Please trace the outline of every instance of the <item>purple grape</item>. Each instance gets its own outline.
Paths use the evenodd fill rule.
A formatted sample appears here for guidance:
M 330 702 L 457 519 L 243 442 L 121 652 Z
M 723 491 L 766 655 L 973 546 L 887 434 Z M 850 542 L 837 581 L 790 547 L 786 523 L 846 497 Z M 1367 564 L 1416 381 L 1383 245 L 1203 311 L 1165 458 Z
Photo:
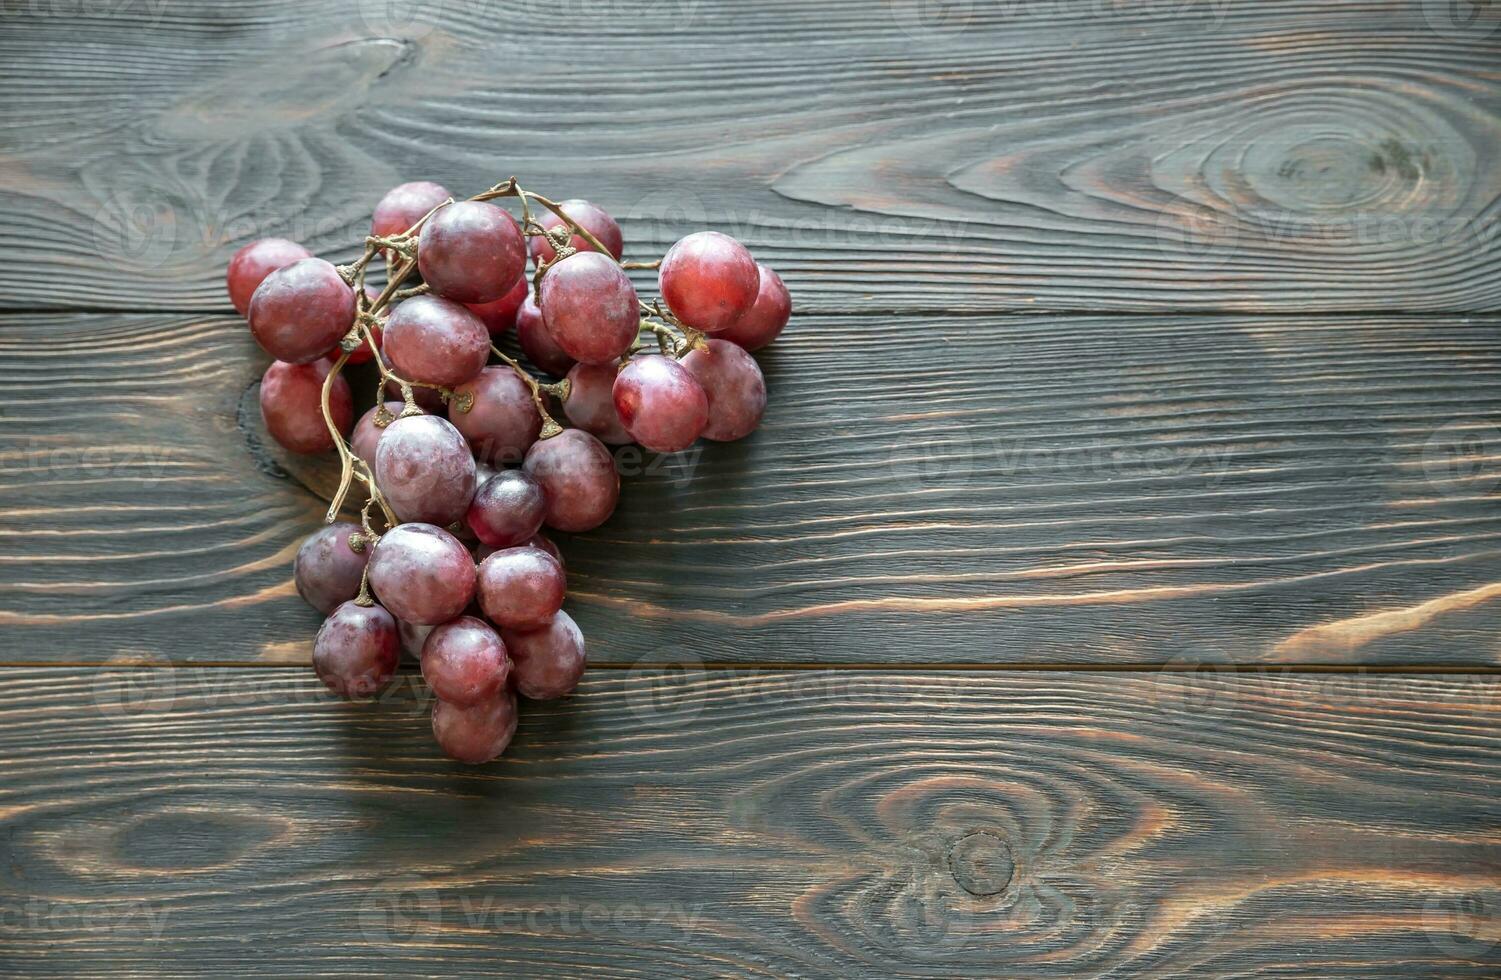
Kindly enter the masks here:
M 307 454 L 325 452 L 334 449 L 334 440 L 321 413 L 321 389 L 332 366 L 326 361 L 304 364 L 292 364 L 276 360 L 266 371 L 260 386 L 259 403 L 264 423 L 269 434 L 282 446 L 294 453 Z M 342 375 L 333 379 L 329 394 L 330 413 L 341 435 L 348 435 L 353 419 L 352 395 L 348 384 Z
M 474 598 L 477 574 L 473 559 L 459 540 L 441 528 L 426 523 L 406 523 L 390 529 L 377 542 L 369 562 L 368 580 L 377 597 L 397 619 L 413 625 L 438 625 L 459 616 Z
M 439 392 L 435 389 L 414 385 L 412 389 L 414 404 L 424 412 L 437 415 L 444 413 L 445 405 Z M 389 381 L 384 384 L 383 392 L 386 399 L 401 402 L 402 396 L 399 383 Z M 381 358 L 388 371 L 397 372 L 389 356 L 382 351 Z
M 544 625 L 560 609 L 566 592 L 566 576 L 558 562 L 541 549 L 523 546 L 496 551 L 479 564 L 476 593 L 485 616 L 503 628 L 526 629 Z
M 435 416 L 424 415 L 400 418 L 387 427 L 377 446 L 374 470 L 377 484 L 400 519 L 448 526 L 464 518 L 475 490 L 475 463 L 467 444 L 453 424 Z
M 526 265 L 525 239 L 513 217 L 501 208 L 482 202 L 462 201 L 440 209 L 423 225 L 418 244 L 418 268 L 423 278 L 436 294 L 459 303 L 487 303 L 503 297 L 524 273 Z
M 412 624 L 398 619 L 397 624 L 398 635 L 402 652 L 414 659 L 420 659 L 423 647 L 427 638 L 436 627 L 431 625 Z
M 568 371 L 567 379 L 570 383 L 569 394 L 563 405 L 566 416 L 572 423 L 607 444 L 616 445 L 630 444 L 633 440 L 621 421 L 614 404 L 613 387 L 619 367 L 614 361 L 602 364 L 577 364 Z
M 637 294 L 628 277 L 612 259 L 594 252 L 580 252 L 562 260 L 548 270 L 541 282 L 538 301 L 548 333 L 569 357 L 584 363 L 603 363 L 619 358 L 631 347 L 639 331 L 640 314 Z
M 492 337 L 502 335 L 515 326 L 517 314 L 522 304 L 528 296 L 529 280 L 523 275 L 508 292 L 498 299 L 488 303 L 466 304 L 472 313 L 483 322 Z
M 439 700 L 433 705 L 432 726 L 435 738 L 446 755 L 465 764 L 479 765 L 499 757 L 509 745 L 517 728 L 516 697 L 507 690 L 495 698 L 469 707 L 463 707 Z
M 314 608 L 327 615 L 344 602 L 352 600 L 358 595 L 369 553 L 369 548 L 356 552 L 349 545 L 349 536 L 360 531 L 360 526 L 347 522 L 337 522 L 324 526 L 309 536 L 300 547 L 294 562 L 294 584 L 299 594 Z
M 320 627 L 313 648 L 313 665 L 316 673 L 330 690 L 341 696 L 359 698 L 372 696 L 389 682 L 399 663 L 398 639 L 395 620 L 387 610 L 378 604 L 364 607 L 350 601 L 337 606 Z
M 584 672 L 586 661 L 585 643 L 582 633 L 569 615 L 559 609 L 547 624 L 535 629 L 523 630 L 502 629 L 501 634 L 512 660 L 512 680 L 519 693 L 534 700 L 549 700 L 567 695 L 575 689 Z
M 525 356 L 537 367 L 547 373 L 560 377 L 566 374 L 575 362 L 557 343 L 547 329 L 541 314 L 535 303 L 534 298 L 529 296 L 518 310 L 516 321 L 517 340 Z
M 436 697 L 452 705 L 467 706 L 494 699 L 505 689 L 511 667 L 505 647 L 495 630 L 482 620 L 471 616 L 462 616 L 431 629 L 421 653 L 421 668 L 423 676 Z
M 756 264 L 747 249 L 735 239 L 718 232 L 706 231 L 688 235 L 673 245 L 664 256 L 659 271 L 660 291 L 669 308 L 686 325 L 711 334 L 727 329 L 753 305 L 759 288 L 759 275 Z
M 541 486 L 522 470 L 503 470 L 477 488 L 466 517 L 468 526 L 484 545 L 497 549 L 523 545 L 539 532 L 546 510 L 545 498 Z
M 492 366 L 484 369 L 479 376 L 455 389 L 457 395 L 470 394 L 474 399 L 467 413 L 452 408 L 449 413 L 451 422 L 467 440 L 477 459 L 495 465 L 518 464 L 541 432 L 542 420 L 529 388 L 510 366 Z
M 539 533 L 530 538 L 523 546 L 538 548 L 548 553 L 559 563 L 560 567 L 566 568 L 566 564 L 559 548 L 551 539 Z
M 398 375 L 408 380 L 449 387 L 461 385 L 476 377 L 484 367 L 490 355 L 489 333 L 482 322 L 462 304 L 434 296 L 420 295 L 400 303 L 391 314 L 385 326 L 382 348 Z
M 767 403 L 767 395 L 764 377 L 756 361 L 741 347 L 729 341 L 713 338 L 707 342 L 707 349 L 690 351 L 681 361 L 682 366 L 698 380 L 708 399 L 708 422 L 702 434 L 705 438 L 718 441 L 732 441 L 750 434 L 759 424 Z
M 345 336 L 354 324 L 356 305 L 354 291 L 340 276 L 332 264 L 320 258 L 306 258 L 270 273 L 255 291 L 250 302 L 248 318 L 252 334 L 259 345 L 276 359 L 295 364 L 305 364 L 319 359 Z
M 690 446 L 703 431 L 708 421 L 708 399 L 702 387 L 690 372 L 677 361 L 660 355 L 648 355 L 633 359 L 620 369 L 613 386 L 614 403 L 620 418 L 633 439 L 647 449 L 660 452 L 677 452 Z
M 611 216 L 602 209 L 586 200 L 571 199 L 559 202 L 562 210 L 574 221 L 586 229 L 607 248 L 617 261 L 623 255 L 623 238 L 620 227 Z M 534 260 L 545 263 L 552 261 L 556 252 L 543 236 L 535 236 L 528 241 Z M 549 211 L 541 220 L 542 227 L 549 231 L 562 227 L 565 223 L 562 218 Z M 581 236 L 574 234 L 570 240 L 571 246 L 580 251 L 594 251 L 593 247 Z
M 727 328 L 717 333 L 717 337 L 734 343 L 749 351 L 758 350 L 776 339 L 788 322 L 791 312 L 790 294 L 779 276 L 767 266 L 758 264 L 758 293 L 751 307 Z
M 282 238 L 263 238 L 251 242 L 239 249 L 230 260 L 226 273 L 227 290 L 234 308 L 242 317 L 248 312 L 252 296 L 260 284 L 270 273 L 300 260 L 311 257 L 311 253 L 301 245 Z
M 428 213 L 446 201 L 452 196 L 447 189 L 436 183 L 425 181 L 416 181 L 398 185 L 387 192 L 376 206 L 372 218 L 371 235 L 377 237 L 393 237 L 405 233 Z
M 374 406 L 366 411 L 356 423 L 349 441 L 350 448 L 353 453 L 373 467 L 378 445 L 386 430 L 376 426 L 374 421 L 379 406 Z M 404 403 L 397 400 L 384 402 L 387 410 L 394 420 L 404 409 Z
M 619 496 L 619 477 L 609 452 L 598 439 L 578 429 L 569 429 L 551 438 L 537 441 L 528 451 L 522 468 L 542 486 L 547 505 L 545 523 L 554 529 L 571 532 L 587 531 L 599 526 L 613 513 Z

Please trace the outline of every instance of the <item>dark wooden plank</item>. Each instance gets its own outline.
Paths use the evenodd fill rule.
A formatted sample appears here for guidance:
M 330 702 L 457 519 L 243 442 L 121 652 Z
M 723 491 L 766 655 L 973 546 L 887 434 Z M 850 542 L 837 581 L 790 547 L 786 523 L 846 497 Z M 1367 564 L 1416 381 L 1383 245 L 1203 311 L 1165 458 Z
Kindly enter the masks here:
M 1494 492 L 1501 479 L 1501 354 L 1495 320 L 1359 317 L 1299 321 L 1239 317 L 1053 318 L 928 318 L 802 317 L 763 359 L 774 395 L 764 428 L 742 444 L 705 445 L 681 460 L 622 455 L 627 485 L 618 514 L 597 532 L 565 538 L 572 602 L 598 661 L 1155 663 L 1159 662 L 1496 663 L 1501 537 Z M 305 662 L 318 617 L 294 595 L 288 569 L 297 544 L 322 518 L 329 465 L 276 454 L 261 436 L 254 384 L 265 360 L 233 319 L 30 315 L 0 320 L 0 458 L 5 460 L 0 528 L 0 660 L 33 662 L 126 659 Z
M 576 698 L 526 709 L 514 748 L 502 762 L 475 771 L 436 759 L 412 688 L 378 706 L 328 700 L 305 670 L 179 668 L 172 670 L 7 669 L 0 721 L 0 967 L 8 975 L 81 977 L 107 973 L 330 975 L 498 973 L 520 975 L 1483 977 L 1501 970 L 1501 733 L 1496 676 L 1444 678 L 1182 674 L 770 672 L 591 672 Z
M 634 254 L 657 252 L 683 232 L 709 224 L 741 236 L 784 273 L 803 311 L 1188 310 L 1501 310 L 1501 268 L 1494 260 L 1501 172 L 1489 161 L 1501 131 L 1501 15 L 1484 9 L 1465 27 L 1467 4 L 1205 0 L 1121 4 L 861 2 L 591 3 L 571 17 L 527 0 L 472 4 L 158 3 L 72 10 L 35 5 L 6 16 L 0 47 L 0 203 L 8 274 L 0 282 L 0 308 L 227 309 L 219 277 L 235 246 L 261 234 L 292 235 L 333 256 L 350 254 L 381 191 L 400 180 L 433 176 L 468 194 L 513 171 L 551 194 L 592 197 L 622 217 Z M 545 34 L 529 38 L 507 28 L 545 23 Z

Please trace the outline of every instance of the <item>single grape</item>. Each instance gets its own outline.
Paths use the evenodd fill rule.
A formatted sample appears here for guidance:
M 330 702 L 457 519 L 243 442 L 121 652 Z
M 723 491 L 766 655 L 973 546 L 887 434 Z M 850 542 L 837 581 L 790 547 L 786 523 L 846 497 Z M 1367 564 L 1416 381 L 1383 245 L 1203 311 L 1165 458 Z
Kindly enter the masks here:
M 500 336 L 515 326 L 517 314 L 521 305 L 528 295 L 529 282 L 524 274 L 508 292 L 498 299 L 488 303 L 466 304 L 468 308 L 486 327 L 491 336 Z
M 386 430 L 375 425 L 374 420 L 379 406 L 373 406 L 358 419 L 349 440 L 349 445 L 352 452 L 373 467 L 380 438 L 384 435 Z M 400 401 L 386 401 L 385 406 L 393 421 L 404 409 L 404 404 Z
M 546 552 L 558 562 L 560 566 L 566 568 L 566 564 L 559 548 L 551 539 L 539 533 L 535 535 L 526 542 L 524 546 L 537 548 Z
M 547 329 L 540 311 L 533 297 L 527 296 L 518 311 L 516 322 L 517 340 L 525 356 L 541 370 L 558 377 L 565 375 L 576 362 L 557 343 Z
M 397 419 L 386 428 L 377 445 L 374 468 L 377 485 L 401 520 L 431 523 L 446 526 L 464 518 L 475 490 L 475 464 L 467 445 L 456 429 L 445 420 L 435 416 L 423 415 Z
M 620 369 L 613 386 L 614 403 L 620 418 L 633 439 L 647 449 L 660 452 L 677 452 L 690 446 L 704 430 L 708 420 L 709 404 L 703 388 L 689 371 L 674 359 L 658 355 L 648 355 L 633 359 Z
M 322 386 L 332 367 L 326 360 L 307 364 L 291 364 L 281 361 L 273 362 L 263 376 L 258 398 L 264 423 L 269 434 L 281 445 L 292 452 L 306 454 L 328 451 L 334 448 L 334 441 L 321 413 Z M 353 420 L 352 394 L 347 382 L 341 374 L 331 382 L 329 396 L 330 413 L 341 435 L 348 434 Z
M 633 441 L 620 419 L 614 404 L 613 387 L 619 367 L 614 361 L 601 364 L 577 364 L 568 371 L 567 379 L 570 383 L 569 393 L 563 404 L 565 415 L 573 424 L 609 445 L 624 445 Z
M 513 217 L 501 208 L 482 202 L 462 201 L 440 209 L 423 225 L 418 244 L 418 269 L 435 294 L 460 303 L 487 303 L 503 297 L 524 273 L 526 265 L 525 239 Z
M 249 306 L 248 319 L 253 337 L 262 348 L 279 360 L 300 364 L 317 360 L 349 332 L 354 323 L 356 309 L 355 294 L 331 263 L 319 258 L 306 258 L 271 272 L 255 290 Z
M 628 277 L 612 259 L 594 252 L 580 252 L 565 258 L 547 271 L 541 282 L 538 302 L 549 334 L 569 357 L 585 363 L 603 363 L 619 358 L 631 347 L 639 331 L 640 317 L 638 297 Z
M 414 659 L 420 659 L 423 647 L 427 638 L 436 627 L 431 625 L 412 624 L 398 619 L 397 624 L 398 635 L 402 652 Z
M 575 689 L 584 672 L 586 661 L 585 643 L 582 633 L 569 615 L 559 609 L 548 623 L 538 628 L 526 630 L 502 629 L 501 635 L 512 661 L 512 680 L 519 693 L 534 700 L 549 700 L 567 695 Z
M 251 242 L 237 250 L 229 262 L 226 273 L 227 290 L 234 309 L 243 317 L 248 311 L 252 295 L 261 283 L 270 273 L 300 260 L 311 257 L 311 253 L 301 245 L 282 238 L 263 238 Z
M 756 264 L 748 250 L 736 240 L 718 232 L 706 231 L 691 234 L 675 243 L 664 256 L 659 271 L 660 291 L 669 308 L 686 325 L 708 333 L 714 333 L 728 328 L 751 307 L 757 296 L 759 277 Z
M 560 202 L 561 209 L 574 221 L 594 235 L 617 261 L 623 255 L 623 238 L 620 227 L 611 216 L 602 209 L 586 200 L 572 199 Z M 528 241 L 534 261 L 545 263 L 553 260 L 555 251 L 543 236 L 534 236 Z M 543 217 L 540 223 L 548 231 L 561 227 L 565 224 L 562 218 L 549 211 Z M 582 236 L 575 234 L 570 238 L 570 244 L 579 251 L 594 251 L 593 247 Z
M 463 305 L 436 296 L 420 295 L 399 303 L 386 322 L 382 348 L 399 375 L 407 380 L 448 387 L 461 385 L 476 377 L 484 367 L 490 355 L 490 336 L 483 323 Z
M 436 183 L 425 181 L 416 181 L 398 185 L 387 192 L 376 206 L 372 218 L 371 235 L 377 237 L 393 237 L 404 233 L 431 211 L 448 200 L 452 196 L 447 189 Z
M 545 498 L 540 484 L 522 470 L 503 470 L 479 486 L 470 505 L 466 519 L 469 527 L 482 543 L 493 548 L 506 548 L 523 545 L 539 532 L 546 510 Z
M 454 389 L 457 395 L 469 394 L 474 398 L 468 412 L 450 408 L 449 419 L 468 442 L 477 459 L 494 465 L 519 464 L 527 449 L 536 441 L 542 426 L 542 419 L 528 386 L 510 366 L 485 367 L 478 376 Z
M 577 532 L 590 530 L 602 524 L 614 511 L 619 495 L 619 477 L 609 452 L 598 439 L 578 429 L 569 429 L 548 439 L 537 441 L 528 451 L 522 468 L 542 486 L 547 506 L 545 521 L 547 525 L 560 531 Z
M 702 434 L 705 438 L 718 441 L 732 441 L 750 434 L 759 424 L 767 403 L 767 393 L 762 371 L 753 357 L 736 344 L 716 338 L 709 338 L 706 349 L 690 351 L 680 362 L 699 382 L 708 398 L 708 422 Z
M 376 544 L 369 562 L 368 580 L 377 597 L 399 620 L 415 625 L 436 625 L 449 621 L 462 613 L 475 595 L 476 569 L 470 554 L 455 537 L 439 527 L 423 523 L 407 523 L 388 530 Z
M 790 294 L 778 274 L 765 265 L 757 264 L 759 279 L 757 296 L 751 307 L 726 329 L 717 333 L 716 337 L 736 344 L 749 351 L 758 350 L 776 339 L 788 322 L 791 312 Z
M 349 353 L 347 364 L 352 365 L 365 363 L 373 359 L 375 353 L 371 349 L 369 344 L 363 341 Z M 376 345 L 376 351 L 379 351 L 382 341 L 384 319 L 382 322 L 370 325 L 370 330 Z M 335 360 L 344 353 L 341 346 L 336 343 L 324 356 L 330 360 Z M 366 286 L 365 292 L 368 299 L 372 301 L 379 296 L 380 291 L 374 287 Z
M 369 552 L 368 547 L 357 552 L 348 545 L 350 535 L 360 531 L 360 526 L 347 522 L 335 522 L 324 526 L 309 536 L 300 547 L 294 562 L 294 584 L 299 594 L 314 608 L 327 615 L 344 602 L 354 599 L 358 595 Z
M 436 389 L 413 385 L 412 390 L 414 402 L 425 413 L 438 415 L 444 412 L 445 406 L 440 394 Z M 401 401 L 402 396 L 399 384 L 393 381 L 387 381 L 383 389 L 385 399 Z M 388 355 L 382 350 L 381 357 L 388 370 L 398 374 Z
M 320 627 L 314 643 L 312 660 L 315 672 L 330 690 L 341 696 L 359 698 L 372 696 L 388 683 L 394 674 L 399 661 L 399 644 L 395 620 L 382 605 L 360 606 L 351 600 L 336 607 Z
M 432 629 L 422 649 L 421 664 L 422 675 L 437 698 L 456 706 L 467 706 L 494 699 L 505 689 L 511 666 L 505 647 L 496 631 L 480 618 L 461 616 Z
M 566 592 L 566 578 L 562 567 L 550 555 L 538 548 L 522 546 L 495 551 L 479 565 L 477 581 L 477 593 L 481 608 L 487 618 L 503 628 L 526 629 L 543 625 L 560 609 Z
M 516 697 L 506 690 L 491 700 L 467 707 L 458 706 L 441 700 L 435 702 L 432 714 L 432 726 L 435 738 L 446 755 L 465 764 L 478 765 L 499 757 L 509 745 L 517 728 Z

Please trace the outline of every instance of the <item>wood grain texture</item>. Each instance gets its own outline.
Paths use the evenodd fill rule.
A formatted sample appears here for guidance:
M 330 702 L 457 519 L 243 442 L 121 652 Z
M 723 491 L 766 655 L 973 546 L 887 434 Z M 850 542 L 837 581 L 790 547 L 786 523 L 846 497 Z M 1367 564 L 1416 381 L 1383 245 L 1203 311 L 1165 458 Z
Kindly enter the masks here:
M 1501 125 L 1501 15 L 1484 8 L 1468 25 L 1454 21 L 1470 5 L 1439 2 L 1170 0 L 1149 3 L 787 2 L 428 0 L 412 4 L 142 2 L 53 17 L 47 4 L 21 5 L 0 34 L 0 243 L 15 274 L 0 280 L 0 309 L 227 310 L 221 272 L 234 247 L 262 234 L 289 235 L 335 257 L 353 254 L 378 195 L 399 180 L 431 177 L 469 194 L 512 172 L 555 196 L 589 196 L 621 217 L 633 254 L 658 253 L 683 233 L 710 225 L 740 236 L 785 276 L 801 311 L 1194 310 L 1501 310 L 1501 266 L 1495 262 L 1501 183 L 1495 156 Z M 529 17 L 546 26 L 537 38 L 503 30 Z
M 924 318 L 801 317 L 763 360 L 773 397 L 763 429 L 741 444 L 705 444 L 683 458 L 621 455 L 627 489 L 612 521 L 589 535 L 559 536 L 568 559 L 571 603 L 600 661 L 1111 663 L 1220 662 L 1496 664 L 1501 532 L 1493 491 L 1501 482 L 1501 360 L 1495 320 L 1355 317 L 1296 321 L 1239 317 Z M 328 463 L 281 455 L 261 433 L 254 386 L 265 360 L 232 318 L 36 315 L 0 320 L 0 451 L 6 507 L 0 519 L 0 622 L 7 662 L 134 660 L 305 662 L 318 617 L 295 596 L 288 571 L 297 545 L 319 523 L 332 476 Z
M 175 670 L 10 669 L 0 722 L 0 966 L 7 975 L 83 977 L 117 972 L 189 977 L 207 971 L 338 976 L 492 971 L 512 975 L 1487 977 L 1501 969 L 1501 733 L 1497 678 L 818 672 L 590 672 L 578 697 L 528 709 L 507 759 L 476 771 L 437 759 L 415 689 L 365 706 L 327 699 L 306 670 L 179 668 Z

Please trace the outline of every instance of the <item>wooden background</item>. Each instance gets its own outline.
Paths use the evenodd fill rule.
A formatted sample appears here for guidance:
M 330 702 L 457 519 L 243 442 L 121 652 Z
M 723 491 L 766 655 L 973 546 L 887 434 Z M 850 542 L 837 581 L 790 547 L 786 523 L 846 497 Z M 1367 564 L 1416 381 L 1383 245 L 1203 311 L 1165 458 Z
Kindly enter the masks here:
M 1460 0 L 827 1 L 477 0 L 228 3 L 223 0 L 0 1 L 0 974 L 635 975 L 1490 977 L 1501 973 L 1501 51 L 1501 9 Z M 774 400 L 756 436 L 679 459 L 634 461 L 617 516 L 598 531 L 561 540 L 593 668 L 569 702 L 529 707 L 507 759 L 475 771 L 437 757 L 414 674 L 375 705 L 331 700 L 305 667 L 318 618 L 292 591 L 290 559 L 325 507 L 327 466 L 281 455 L 260 431 L 254 388 L 266 362 L 223 297 L 222 268 L 246 239 L 284 234 L 335 260 L 351 256 L 385 187 L 423 177 L 471 193 L 511 173 L 545 194 L 589 197 L 620 217 L 633 258 L 707 225 L 738 235 L 787 279 L 797 310 L 785 337 L 761 356 Z

